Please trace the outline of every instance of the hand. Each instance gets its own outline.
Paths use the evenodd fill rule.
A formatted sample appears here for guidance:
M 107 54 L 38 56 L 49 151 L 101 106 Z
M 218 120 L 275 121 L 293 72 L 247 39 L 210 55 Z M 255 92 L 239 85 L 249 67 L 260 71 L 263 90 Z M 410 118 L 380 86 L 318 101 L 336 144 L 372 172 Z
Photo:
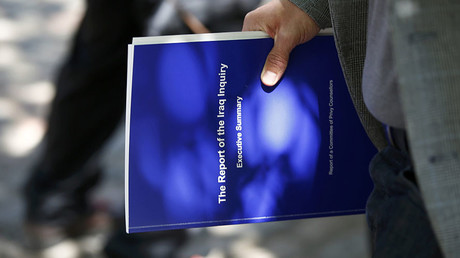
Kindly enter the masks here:
M 270 53 L 268 54 L 265 65 L 261 74 L 261 81 L 268 86 L 273 86 L 279 81 L 287 67 L 289 56 L 292 49 L 298 45 L 308 41 L 316 35 L 320 29 L 313 19 L 302 10 L 288 0 L 274 0 L 250 12 L 246 15 L 243 26 L 243 31 L 263 31 L 270 35 L 274 40 L 274 46 Z

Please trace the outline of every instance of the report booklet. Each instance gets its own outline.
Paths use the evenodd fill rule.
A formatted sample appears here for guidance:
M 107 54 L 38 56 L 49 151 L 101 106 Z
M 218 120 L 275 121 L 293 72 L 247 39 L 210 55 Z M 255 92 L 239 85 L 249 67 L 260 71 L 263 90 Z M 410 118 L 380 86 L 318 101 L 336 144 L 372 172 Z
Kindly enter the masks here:
M 342 73 L 332 35 L 320 35 L 293 50 L 285 75 L 276 87 L 265 87 L 260 80 L 260 75 L 267 56 L 273 45 L 273 40 L 261 32 L 236 32 L 228 33 L 134 38 L 129 48 L 128 69 L 126 136 L 126 220 L 127 232 L 138 232 L 273 221 L 363 213 L 372 185 L 368 172 L 369 161 L 376 152 L 361 125 L 350 98 Z

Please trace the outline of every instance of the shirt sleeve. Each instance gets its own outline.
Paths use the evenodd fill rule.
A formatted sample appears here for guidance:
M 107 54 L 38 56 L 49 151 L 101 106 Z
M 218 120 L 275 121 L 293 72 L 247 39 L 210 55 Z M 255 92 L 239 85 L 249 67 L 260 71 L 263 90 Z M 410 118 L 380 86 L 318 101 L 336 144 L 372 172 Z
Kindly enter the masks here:
M 290 1 L 309 15 L 318 25 L 321 29 L 328 28 L 332 26 L 331 21 L 329 9 L 329 5 L 327 0 L 290 0 Z

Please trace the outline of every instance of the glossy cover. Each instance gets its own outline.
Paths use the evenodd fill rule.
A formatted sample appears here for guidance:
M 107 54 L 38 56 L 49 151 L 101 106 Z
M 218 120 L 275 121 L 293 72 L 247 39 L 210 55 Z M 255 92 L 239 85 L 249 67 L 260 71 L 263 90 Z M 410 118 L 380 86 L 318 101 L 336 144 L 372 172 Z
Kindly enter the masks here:
M 262 87 L 260 75 L 265 59 L 274 42 L 263 33 L 245 33 L 241 32 L 183 36 L 145 38 L 135 39 L 129 50 L 126 143 L 126 223 L 128 232 L 136 232 L 258 222 L 363 213 L 366 201 L 372 187 L 368 172 L 369 161 L 376 151 L 368 139 L 355 112 L 342 74 L 332 36 L 319 36 L 293 50 L 286 74 L 276 88 Z

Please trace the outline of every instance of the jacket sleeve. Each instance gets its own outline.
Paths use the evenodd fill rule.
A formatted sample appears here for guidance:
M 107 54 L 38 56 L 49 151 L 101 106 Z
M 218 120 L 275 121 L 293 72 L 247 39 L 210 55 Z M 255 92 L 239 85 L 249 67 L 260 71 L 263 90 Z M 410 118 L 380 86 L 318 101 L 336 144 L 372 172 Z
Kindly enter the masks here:
M 460 38 L 460 30 L 458 30 L 460 5 L 448 1 L 436 2 L 429 0 L 413 0 L 404 2 L 396 1 L 391 19 L 393 32 L 393 40 L 395 52 L 395 59 L 399 76 L 400 92 L 412 156 L 418 181 L 432 225 L 444 253 L 445 257 L 458 257 L 460 250 L 460 129 L 460 49 L 458 45 Z M 398 8 L 398 4 L 404 4 L 404 8 Z
M 289 0 L 293 3 L 298 7 L 308 14 L 318 25 L 321 29 L 332 27 L 329 9 L 329 5 L 327 0 Z

